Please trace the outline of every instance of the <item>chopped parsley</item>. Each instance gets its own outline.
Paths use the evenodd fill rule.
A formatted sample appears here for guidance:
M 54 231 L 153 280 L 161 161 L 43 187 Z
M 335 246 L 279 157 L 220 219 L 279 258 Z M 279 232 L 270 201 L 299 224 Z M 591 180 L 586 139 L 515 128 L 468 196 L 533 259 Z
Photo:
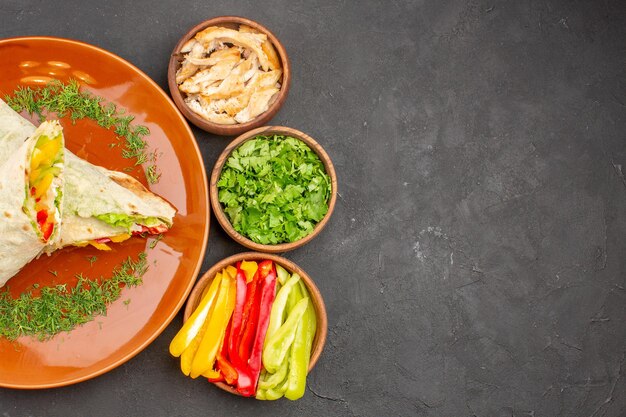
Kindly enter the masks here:
M 120 297 L 123 286 L 133 287 L 142 284 L 142 277 L 148 269 L 146 253 L 141 252 L 136 261 L 129 257 L 120 265 L 114 269 L 111 278 L 96 280 L 87 278 L 80 274 L 76 276 L 78 281 L 75 287 L 69 289 L 66 284 L 40 288 L 37 295 L 33 294 L 33 290 L 22 293 L 19 298 L 13 299 L 7 289 L 0 293 L 0 335 L 10 340 L 14 340 L 22 336 L 34 336 L 41 340 L 45 340 L 63 331 L 69 331 L 78 326 L 93 320 L 97 316 L 106 314 L 107 305 L 115 301 Z
M 331 188 L 331 182 L 318 155 L 303 142 L 295 138 L 287 136 L 274 135 L 272 136 L 258 136 L 244 143 L 234 150 L 226 162 L 217 185 L 218 189 L 218 197 L 226 215 L 237 232 L 260 244 L 275 244 L 298 241 L 312 232 L 315 226 L 327 214 Z
M 126 141 L 122 154 L 123 158 L 135 159 L 135 166 L 150 162 L 146 169 L 146 178 L 150 184 L 156 183 L 160 176 L 155 165 L 156 157 L 156 151 L 148 153 L 145 137 L 149 135 L 149 129 L 145 126 L 131 124 L 135 116 L 125 114 L 124 110 L 118 110 L 114 103 L 105 103 L 103 98 L 94 95 L 87 91 L 80 91 L 80 86 L 78 81 L 72 79 L 67 84 L 55 79 L 43 87 L 18 87 L 11 96 L 7 95 L 4 100 L 17 112 L 23 111 L 38 115 L 41 121 L 45 120 L 44 113 L 56 113 L 60 119 L 68 115 L 73 122 L 80 119 L 88 118 L 93 120 L 100 126 L 106 129 L 114 129 L 115 134 Z M 117 145 L 111 144 L 111 148 Z

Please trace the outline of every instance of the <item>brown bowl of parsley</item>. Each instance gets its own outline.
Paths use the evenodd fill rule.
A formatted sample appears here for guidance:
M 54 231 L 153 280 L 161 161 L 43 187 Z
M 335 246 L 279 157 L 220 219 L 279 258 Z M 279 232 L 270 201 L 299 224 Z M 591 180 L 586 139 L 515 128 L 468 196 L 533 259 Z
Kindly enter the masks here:
M 308 135 L 295 129 L 278 126 L 266 126 L 249 131 L 236 138 L 227 146 L 218 159 L 212 172 L 210 184 L 210 199 L 213 210 L 220 225 L 233 239 L 247 248 L 266 253 L 279 253 L 295 249 L 307 243 L 320 233 L 327 223 L 334 209 L 337 193 L 337 177 L 332 163 L 328 155 L 318 143 Z

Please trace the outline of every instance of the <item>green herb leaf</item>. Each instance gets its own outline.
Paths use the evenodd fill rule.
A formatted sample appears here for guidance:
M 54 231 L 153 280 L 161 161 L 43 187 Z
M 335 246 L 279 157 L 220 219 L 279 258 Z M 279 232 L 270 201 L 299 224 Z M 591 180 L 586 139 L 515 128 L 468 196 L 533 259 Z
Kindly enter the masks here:
M 149 246 L 150 249 L 154 249 L 158 243 L 163 237 L 163 234 L 158 234 L 160 235 L 155 236 L 150 243 Z
M 0 294 L 0 335 L 10 340 L 14 340 L 22 336 L 34 336 L 41 340 L 45 340 L 63 331 L 69 331 L 77 326 L 93 320 L 97 316 L 106 314 L 107 305 L 118 299 L 121 294 L 121 287 L 126 286 L 132 287 L 142 284 L 142 277 L 148 269 L 146 255 L 142 251 L 136 261 L 129 257 L 120 265 L 113 270 L 111 278 L 104 280 L 89 279 L 80 274 L 76 275 L 77 283 L 73 288 L 68 288 L 66 284 L 40 288 L 38 296 L 31 291 L 24 292 L 16 299 L 12 298 L 8 289 L 3 290 Z M 33 289 L 38 289 L 34 284 Z
M 105 103 L 103 98 L 93 95 L 87 91 L 80 91 L 80 83 L 72 78 L 67 84 L 55 79 L 43 87 L 19 87 L 14 91 L 13 96 L 5 95 L 5 100 L 16 112 L 25 111 L 31 114 L 36 114 L 41 121 L 45 120 L 44 112 L 49 113 L 56 113 L 59 119 L 69 115 L 72 122 L 86 118 L 94 120 L 98 125 L 106 129 L 113 128 L 116 134 L 126 140 L 125 146 L 121 153 L 124 158 L 135 159 L 135 165 L 140 165 L 149 161 L 153 162 L 146 170 L 146 177 L 149 183 L 153 184 L 157 182 L 160 176 L 154 163 L 156 159 L 156 153 L 148 154 L 145 137 L 149 135 L 149 129 L 145 126 L 131 124 L 135 116 L 126 115 L 124 110 L 118 110 L 114 103 Z M 108 144 L 112 148 L 117 144 Z
M 229 220 L 237 232 L 260 244 L 275 244 L 299 240 L 312 232 L 315 226 L 328 213 L 328 203 L 330 196 L 330 180 L 319 157 L 303 142 L 293 137 L 275 135 L 271 136 L 258 136 L 244 143 L 232 152 L 225 164 L 217 184 L 218 188 L 218 198 Z

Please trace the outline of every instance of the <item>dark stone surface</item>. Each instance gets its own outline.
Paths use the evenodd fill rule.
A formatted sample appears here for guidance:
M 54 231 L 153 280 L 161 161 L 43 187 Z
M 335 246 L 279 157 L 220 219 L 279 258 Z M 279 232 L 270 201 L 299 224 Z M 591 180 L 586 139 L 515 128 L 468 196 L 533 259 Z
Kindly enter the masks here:
M 166 348 L 181 322 L 180 316 L 155 342 L 131 361 L 94 380 L 65 388 L 33 392 L 0 389 L 0 415 L 7 416 L 449 416 L 626 416 L 626 282 L 626 3 L 619 1 L 330 1 L 201 2 L 197 1 L 65 1 L 3 0 L 0 4 L 0 36 L 50 35 L 77 39 L 100 46 L 130 60 L 165 88 L 168 54 L 188 27 L 214 15 L 235 14 L 254 18 L 272 29 L 290 52 L 294 73 L 291 95 L 273 122 L 307 131 L 327 149 L 338 171 L 340 197 L 330 225 L 312 244 L 286 255 L 312 274 L 326 299 L 329 316 L 329 340 L 302 401 L 265 403 L 235 398 L 202 382 L 183 378 Z M 203 270 L 223 257 L 244 250 L 230 242 L 214 220 Z M 195 130 L 209 170 L 228 141 Z

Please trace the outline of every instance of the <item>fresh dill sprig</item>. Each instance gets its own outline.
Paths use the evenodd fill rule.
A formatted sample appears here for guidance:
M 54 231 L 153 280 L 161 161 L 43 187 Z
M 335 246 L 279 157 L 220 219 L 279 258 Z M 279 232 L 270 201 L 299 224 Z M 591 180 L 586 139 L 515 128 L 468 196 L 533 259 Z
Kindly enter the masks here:
M 87 257 L 86 258 L 89 262 L 91 267 L 92 265 L 93 267 L 93 263 L 95 263 L 97 261 L 98 257 L 94 255 L 95 256 Z
M 157 183 L 161 175 L 157 170 L 157 169 L 156 165 L 152 164 L 146 168 L 145 173 L 147 180 L 150 184 L 154 184 Z
M 116 135 L 125 139 L 126 143 L 122 151 L 122 157 L 135 160 L 135 165 L 141 165 L 149 161 L 154 162 L 153 153 L 148 155 L 146 138 L 150 133 L 149 129 L 142 125 L 133 125 L 134 116 L 125 114 L 125 110 L 119 110 L 114 103 L 105 103 L 103 98 L 94 95 L 87 91 L 81 91 L 79 81 L 72 79 L 66 84 L 58 80 L 54 80 L 42 87 L 26 87 L 20 86 L 14 91 L 13 96 L 5 95 L 5 101 L 17 112 L 24 111 L 38 116 L 41 122 L 46 119 L 44 113 L 56 113 L 59 118 L 69 116 L 73 123 L 80 119 L 88 118 L 93 120 L 100 126 L 106 129 L 113 128 Z M 156 171 L 156 166 L 152 164 L 147 168 L 146 177 L 150 184 L 156 183 L 160 175 Z M 117 146 L 112 143 L 110 147 Z
M 117 300 L 121 296 L 122 287 L 127 286 L 131 287 L 141 285 L 142 277 L 148 269 L 146 253 L 142 252 L 135 261 L 130 257 L 113 270 L 111 278 L 104 280 L 97 280 L 89 279 L 81 274 L 75 275 L 78 281 L 75 287 L 70 288 L 65 284 L 41 288 L 37 297 L 30 291 L 24 292 L 16 299 L 12 298 L 9 291 L 5 290 L 0 293 L 0 335 L 10 340 L 14 340 L 22 336 L 34 336 L 41 340 L 49 339 L 56 334 L 65 331 L 70 331 L 76 327 L 92 320 L 97 316 L 106 314 L 107 305 Z
M 163 234 L 158 234 L 160 235 L 155 236 L 151 242 L 150 241 L 149 247 L 150 249 L 154 249 L 158 243 L 163 237 Z

